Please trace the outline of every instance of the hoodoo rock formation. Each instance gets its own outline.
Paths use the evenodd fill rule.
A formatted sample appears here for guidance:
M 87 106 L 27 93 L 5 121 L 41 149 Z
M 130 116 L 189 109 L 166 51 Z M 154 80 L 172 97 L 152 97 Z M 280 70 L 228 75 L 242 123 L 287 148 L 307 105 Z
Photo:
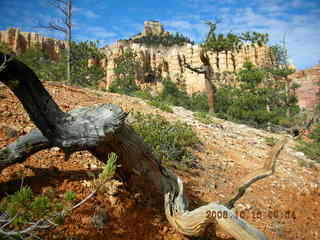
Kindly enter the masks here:
M 165 78 L 170 77 L 171 80 L 185 86 L 188 93 L 194 93 L 205 89 L 205 84 L 204 76 L 196 74 L 185 67 L 183 63 L 184 59 L 193 66 L 199 66 L 202 64 L 199 56 L 201 48 L 199 45 L 186 44 L 182 46 L 175 45 L 167 48 L 162 46 L 156 47 L 149 47 L 142 44 L 135 43 L 131 40 L 148 35 L 165 35 L 170 33 L 166 32 L 161 24 L 156 21 L 146 21 L 144 24 L 144 29 L 142 33 L 134 36 L 128 40 L 119 40 L 114 44 L 105 48 L 104 51 L 107 57 L 103 61 L 102 65 L 106 70 L 106 76 L 105 87 L 109 86 L 114 77 L 113 71 L 114 67 L 114 59 L 122 53 L 124 49 L 131 48 L 137 53 L 139 62 L 141 63 L 137 70 L 136 77 L 139 82 L 150 81 L 151 78 L 155 81 L 160 78 Z M 240 50 L 235 52 L 227 52 L 219 53 L 218 62 L 215 53 L 209 54 L 209 60 L 215 72 L 233 72 L 239 70 L 245 61 L 249 60 L 258 66 L 270 64 L 273 60 L 267 45 L 260 47 L 247 45 Z

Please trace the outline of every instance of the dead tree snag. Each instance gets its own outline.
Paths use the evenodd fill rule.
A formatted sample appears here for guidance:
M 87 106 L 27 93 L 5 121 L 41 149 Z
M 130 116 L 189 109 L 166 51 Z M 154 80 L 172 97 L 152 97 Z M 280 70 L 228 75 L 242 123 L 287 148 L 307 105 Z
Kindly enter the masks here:
M 189 64 L 186 61 L 184 57 L 184 66 L 190 70 L 199 74 L 204 74 L 205 80 L 205 84 L 208 97 L 208 101 L 209 113 L 214 113 L 215 111 L 215 106 L 214 108 L 215 100 L 215 96 L 216 88 L 214 84 L 213 85 L 214 76 L 214 72 L 212 67 L 211 66 L 208 55 L 203 51 L 205 50 L 201 50 L 200 55 L 200 59 L 203 65 L 199 67 L 193 67 Z

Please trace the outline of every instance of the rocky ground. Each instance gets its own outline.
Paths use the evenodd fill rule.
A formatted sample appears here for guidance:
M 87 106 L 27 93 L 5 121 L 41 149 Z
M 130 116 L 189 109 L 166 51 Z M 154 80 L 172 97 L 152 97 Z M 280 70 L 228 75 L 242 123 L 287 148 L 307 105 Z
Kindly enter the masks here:
M 159 114 L 171 121 L 178 120 L 184 121 L 193 127 L 202 143 L 193 152 L 197 157 L 195 167 L 187 170 L 173 170 L 183 179 L 192 206 L 196 207 L 211 201 L 224 200 L 228 198 L 241 178 L 263 165 L 264 160 L 271 146 L 267 144 L 266 138 L 282 139 L 285 135 L 275 134 L 222 120 L 213 118 L 213 124 L 203 124 L 194 117 L 192 112 L 179 107 L 174 107 L 174 113 L 163 112 L 149 105 L 140 99 L 121 95 L 47 83 L 45 86 L 61 108 L 67 111 L 84 106 L 109 102 L 120 105 L 127 111 L 136 111 Z M 319 175 L 320 165 L 305 158 L 303 154 L 294 150 L 296 142 L 291 136 L 289 142 L 280 154 L 275 174 L 256 183 L 249 188 L 245 196 L 236 204 L 236 208 L 245 220 L 254 225 L 267 235 L 269 239 L 298 240 L 320 239 L 320 180 Z M 180 240 L 187 239 L 176 232 L 168 223 L 164 214 L 161 196 L 145 196 L 137 189 L 129 189 L 119 186 L 116 195 L 112 196 L 101 193 L 84 204 L 67 217 L 65 224 L 52 231 L 41 234 L 44 239 L 105 239 L 112 240 L 129 239 L 133 240 L 150 239 Z M 4 169 L 0 176 L 0 197 L 17 190 L 21 184 L 17 171 L 23 171 L 25 176 L 24 182 L 31 185 L 35 193 L 40 193 L 51 189 L 61 194 L 68 190 L 72 190 L 77 193 L 77 199 L 82 199 L 90 193 L 88 172 L 99 172 L 101 165 L 89 152 L 80 152 L 72 155 L 68 161 L 64 161 L 64 155 L 57 147 L 34 155 L 23 164 L 17 164 Z M 27 133 L 34 127 L 19 101 L 6 87 L 0 85 L 0 148 L 13 141 L 18 137 Z M 207 239 L 233 239 L 217 227 L 217 237 L 209 233 Z

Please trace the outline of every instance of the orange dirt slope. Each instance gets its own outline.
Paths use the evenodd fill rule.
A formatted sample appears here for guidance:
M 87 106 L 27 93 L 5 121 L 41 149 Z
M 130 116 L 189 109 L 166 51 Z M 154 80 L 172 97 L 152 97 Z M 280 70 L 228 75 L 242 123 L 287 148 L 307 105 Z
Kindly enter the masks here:
M 85 106 L 110 102 L 121 106 L 127 111 L 135 111 L 160 114 L 171 121 L 179 119 L 191 125 L 197 133 L 203 145 L 201 149 L 192 151 L 198 157 L 197 166 L 186 171 L 174 169 L 175 173 L 183 178 L 192 208 L 211 201 L 225 200 L 231 193 L 240 178 L 262 166 L 267 153 L 272 148 L 265 143 L 266 136 L 280 139 L 284 136 L 213 118 L 213 124 L 207 125 L 200 122 L 193 117 L 192 112 L 179 107 L 173 107 L 174 113 L 163 112 L 149 105 L 142 100 L 137 98 L 50 83 L 46 83 L 45 86 L 58 104 L 66 111 Z M 312 162 L 294 150 L 295 140 L 291 139 L 279 157 L 275 174 L 256 183 L 248 189 L 247 193 L 235 206 L 239 214 L 266 234 L 269 239 L 298 240 L 311 240 L 320 239 L 320 182 L 319 173 L 320 165 Z M 188 239 L 174 231 L 167 221 L 164 213 L 162 196 L 151 194 L 141 194 L 141 190 L 133 187 L 127 188 L 120 186 L 117 195 L 110 196 L 100 193 L 88 201 L 66 218 L 65 223 L 54 230 L 45 232 L 40 234 L 43 239 L 85 239 L 96 240 L 100 239 L 117 240 L 154 240 L 158 239 L 173 240 Z M 53 189 L 59 196 L 68 190 L 72 190 L 77 193 L 77 199 L 82 199 L 90 193 L 90 189 L 85 184 L 88 180 L 88 172 L 100 172 L 101 164 L 88 152 L 74 153 L 68 161 L 64 161 L 64 155 L 57 147 L 33 155 L 24 163 L 11 166 L 3 170 L 0 175 L 0 191 L 1 197 L 18 189 L 20 182 L 17 172 L 22 170 L 26 176 L 24 182 L 31 185 L 34 192 L 39 193 Z M 0 93 L 6 97 L 0 99 L 0 148 L 30 131 L 34 126 L 16 97 L 5 86 L 0 86 Z M 218 228 L 216 237 L 210 230 L 206 239 L 233 239 Z M 103 216 L 102 224 L 97 220 L 97 216 Z M 13 127 L 13 132 L 8 131 L 5 126 Z

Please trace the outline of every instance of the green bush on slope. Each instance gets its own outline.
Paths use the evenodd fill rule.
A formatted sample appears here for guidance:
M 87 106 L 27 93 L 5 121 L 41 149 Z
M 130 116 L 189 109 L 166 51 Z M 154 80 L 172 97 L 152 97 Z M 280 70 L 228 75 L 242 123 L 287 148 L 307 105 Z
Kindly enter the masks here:
M 191 127 L 186 124 L 179 121 L 171 123 L 161 116 L 159 115 L 145 114 L 137 112 L 134 116 L 136 120 L 132 125 L 135 131 L 144 138 L 144 141 L 151 146 L 154 152 L 155 156 L 163 162 L 167 166 L 184 167 L 191 166 L 194 159 L 188 148 L 195 146 L 196 143 L 199 143 L 199 140 L 194 132 Z
M 309 134 L 308 135 L 309 140 L 307 141 L 302 141 L 304 140 L 299 141 L 299 145 L 296 148 L 297 150 L 302 152 L 309 158 L 315 161 L 320 163 L 320 122 L 318 122 L 315 126 L 311 133 Z

